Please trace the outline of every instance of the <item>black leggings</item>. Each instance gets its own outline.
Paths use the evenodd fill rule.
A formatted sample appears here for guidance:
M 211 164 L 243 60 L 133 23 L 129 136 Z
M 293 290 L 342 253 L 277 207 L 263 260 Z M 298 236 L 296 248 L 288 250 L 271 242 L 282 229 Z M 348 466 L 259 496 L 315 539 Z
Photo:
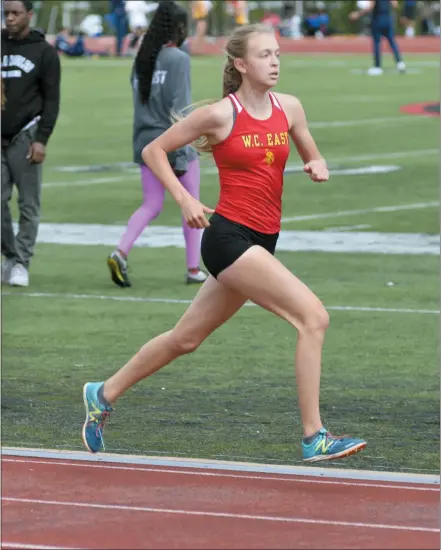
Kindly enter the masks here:
M 210 219 L 210 226 L 204 230 L 201 245 L 201 252 L 202 258 L 207 269 L 212 276 L 216 278 L 225 269 L 231 265 L 251 247 L 258 244 L 274 256 L 274 254 L 279 234 L 266 234 L 258 232 L 243 225 L 229 220 L 215 212 Z

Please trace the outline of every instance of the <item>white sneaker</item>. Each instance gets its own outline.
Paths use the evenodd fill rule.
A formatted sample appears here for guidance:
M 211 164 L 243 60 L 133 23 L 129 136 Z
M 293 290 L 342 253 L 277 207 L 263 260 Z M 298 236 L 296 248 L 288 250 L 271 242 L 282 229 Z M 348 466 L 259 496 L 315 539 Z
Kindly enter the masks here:
M 1 269 L 1 282 L 6 284 L 9 283 L 10 278 L 12 269 L 14 265 L 14 261 L 10 259 L 6 259 L 2 262 Z
M 187 271 L 187 278 L 186 280 L 187 284 L 200 284 L 204 282 L 208 277 L 208 276 L 205 272 L 200 269 L 198 271 L 194 273 L 189 271 Z
M 379 67 L 371 67 L 368 71 L 368 75 L 371 76 L 379 76 L 383 74 L 383 69 Z
M 397 69 L 400 73 L 404 73 L 406 70 L 406 66 L 404 62 L 402 61 L 401 61 L 397 63 Z
M 29 287 L 29 274 L 27 269 L 21 264 L 16 264 L 12 267 L 9 282 L 10 286 Z

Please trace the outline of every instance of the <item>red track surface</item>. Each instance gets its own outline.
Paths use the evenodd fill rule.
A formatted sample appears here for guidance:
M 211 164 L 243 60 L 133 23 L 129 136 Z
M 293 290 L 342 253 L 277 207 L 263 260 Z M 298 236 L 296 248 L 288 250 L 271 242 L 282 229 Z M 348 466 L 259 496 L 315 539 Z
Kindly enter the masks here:
M 278 38 L 282 53 L 317 54 L 372 54 L 372 41 L 370 37 L 347 36 L 337 36 L 323 39 L 307 38 L 296 40 L 288 38 Z M 440 38 L 431 36 L 423 36 L 412 39 L 408 39 L 398 36 L 397 41 L 402 53 L 440 53 Z M 206 43 L 204 52 L 197 52 L 192 50 L 193 53 L 216 54 L 223 54 L 226 42 L 226 38 L 218 38 L 214 44 Z M 383 40 L 382 47 L 384 52 L 391 51 Z
M 278 548 L 341 549 L 439 549 L 439 486 L 313 478 L 297 476 L 150 466 L 11 457 L 3 457 L 2 549 L 43 545 L 49 547 L 101 549 L 274 549 Z

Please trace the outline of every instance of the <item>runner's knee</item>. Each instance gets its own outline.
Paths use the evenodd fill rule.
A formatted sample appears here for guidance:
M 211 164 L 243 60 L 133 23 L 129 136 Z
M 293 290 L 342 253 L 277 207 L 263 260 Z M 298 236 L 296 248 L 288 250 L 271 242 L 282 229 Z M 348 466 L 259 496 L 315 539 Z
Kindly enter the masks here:
M 200 337 L 196 334 L 191 334 L 187 332 L 184 332 L 175 328 L 170 333 L 169 340 L 170 338 L 170 344 L 176 353 L 178 355 L 182 355 L 189 354 L 195 351 L 201 344 L 205 338 Z
M 330 321 L 329 314 L 321 303 L 320 301 L 312 307 L 307 309 L 303 314 L 296 327 L 300 334 L 319 334 L 324 335 L 329 325 Z

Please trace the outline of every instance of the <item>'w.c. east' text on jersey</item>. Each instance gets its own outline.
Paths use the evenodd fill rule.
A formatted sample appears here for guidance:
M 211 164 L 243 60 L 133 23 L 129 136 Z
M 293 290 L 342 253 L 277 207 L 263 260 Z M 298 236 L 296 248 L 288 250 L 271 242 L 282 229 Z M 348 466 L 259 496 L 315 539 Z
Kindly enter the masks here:
M 287 118 L 279 102 L 274 94 L 270 93 L 272 105 L 272 114 L 267 120 L 255 119 L 248 114 L 234 94 L 229 96 L 234 106 L 236 117 L 231 133 L 224 141 L 212 147 L 214 159 L 219 170 L 220 184 L 220 196 L 216 212 L 230 220 L 265 234 L 274 234 L 280 232 L 283 184 L 283 174 L 290 150 Z

